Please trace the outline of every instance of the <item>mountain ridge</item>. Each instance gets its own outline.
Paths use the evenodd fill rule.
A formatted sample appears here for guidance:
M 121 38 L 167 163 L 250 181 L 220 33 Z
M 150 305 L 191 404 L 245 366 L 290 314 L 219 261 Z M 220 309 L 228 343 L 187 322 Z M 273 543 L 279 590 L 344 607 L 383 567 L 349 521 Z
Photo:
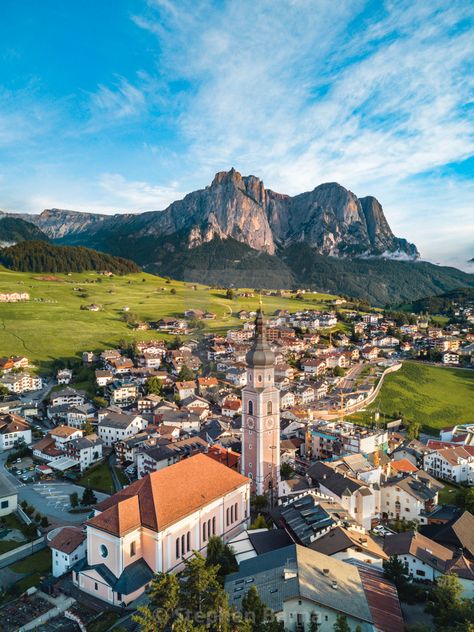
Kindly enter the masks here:
M 208 187 L 189 193 L 163 210 L 110 215 L 53 209 L 47 209 L 39 215 L 26 216 L 55 243 L 82 246 L 131 259 L 148 271 L 178 279 L 237 286 L 279 288 L 284 287 L 304 287 L 361 298 L 378 305 L 394 305 L 461 287 L 474 287 L 474 275 L 419 260 L 419 254 L 415 245 L 393 234 L 379 201 L 373 196 L 359 197 L 338 183 L 326 183 L 292 197 L 266 188 L 257 176 L 244 176 L 232 169 L 217 173 Z
M 223 239 L 231 238 L 246 244 L 251 248 L 274 255 L 278 249 L 299 242 L 306 242 L 320 254 L 334 256 L 359 255 L 390 256 L 402 252 L 413 260 L 420 256 L 415 246 L 404 239 L 394 236 L 385 217 L 381 204 L 372 196 L 360 198 L 338 183 L 324 183 L 307 192 L 292 197 L 266 188 L 262 180 L 253 175 L 243 176 L 233 168 L 228 171 L 218 172 L 209 186 L 189 193 L 182 199 L 171 203 L 165 210 L 109 215 L 47 208 L 38 216 L 29 215 L 28 220 L 34 223 L 52 239 L 68 241 L 86 233 L 91 237 L 106 230 L 134 232 L 137 236 L 167 236 L 183 232 L 185 247 L 193 248 L 210 241 L 215 237 Z

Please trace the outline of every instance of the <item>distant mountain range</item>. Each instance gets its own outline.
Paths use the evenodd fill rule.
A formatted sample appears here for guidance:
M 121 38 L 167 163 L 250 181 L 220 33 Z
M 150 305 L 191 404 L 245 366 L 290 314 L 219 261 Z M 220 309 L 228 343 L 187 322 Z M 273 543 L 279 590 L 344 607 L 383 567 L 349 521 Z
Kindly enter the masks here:
M 189 280 L 213 283 L 271 287 L 303 285 L 365 299 L 376 304 L 391 304 L 408 301 L 460 287 L 474 286 L 474 275 L 418 261 L 419 254 L 415 245 L 394 235 L 384 215 L 381 204 L 373 197 L 358 198 L 338 183 L 321 184 L 311 191 L 292 197 L 266 189 L 262 181 L 254 176 L 244 176 L 233 170 L 217 173 L 209 187 L 190 193 L 164 210 L 135 214 L 104 215 L 56 209 L 45 210 L 39 215 L 21 215 L 22 219 L 30 221 L 53 241 L 73 245 L 83 245 L 132 259 L 149 271 Z
M 13 245 L 19 242 L 27 240 L 39 240 L 48 241 L 47 235 L 39 228 L 32 223 L 23 219 L 6 215 L 0 212 L 0 247 L 4 246 Z

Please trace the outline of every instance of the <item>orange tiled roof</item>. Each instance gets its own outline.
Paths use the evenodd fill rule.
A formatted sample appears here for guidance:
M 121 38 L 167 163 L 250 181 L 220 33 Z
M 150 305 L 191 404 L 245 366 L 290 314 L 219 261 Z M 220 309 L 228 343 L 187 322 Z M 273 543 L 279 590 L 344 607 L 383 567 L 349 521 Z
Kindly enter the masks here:
M 120 536 L 139 527 L 144 526 L 156 532 L 160 531 L 202 507 L 247 483 L 248 479 L 240 474 L 203 454 L 198 454 L 164 469 L 151 473 L 97 505 L 97 510 L 101 512 L 84 524 Z
M 73 552 L 86 538 L 85 533 L 80 529 L 76 527 L 64 527 L 49 543 L 49 547 L 56 549 L 64 553 L 69 554 Z
M 407 459 L 401 459 L 397 460 L 391 461 L 391 469 L 392 469 L 398 472 L 417 472 L 419 468 L 418 468 Z

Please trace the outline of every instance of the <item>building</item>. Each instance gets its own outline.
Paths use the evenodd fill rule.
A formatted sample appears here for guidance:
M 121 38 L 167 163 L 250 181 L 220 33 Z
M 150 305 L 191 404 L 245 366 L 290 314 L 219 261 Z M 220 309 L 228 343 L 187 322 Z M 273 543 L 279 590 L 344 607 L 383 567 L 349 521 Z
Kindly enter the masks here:
M 66 369 L 59 370 L 56 375 L 56 377 L 58 384 L 63 385 L 63 384 L 68 385 L 70 382 L 72 378 L 72 372 L 71 370 L 66 368 Z
M 10 482 L 5 476 L 0 474 L 0 517 L 8 515 L 17 509 L 18 499 L 17 488 L 13 485 Z
M 343 507 L 358 524 L 368 530 L 372 527 L 372 520 L 377 518 L 379 513 L 379 495 L 378 490 L 362 481 L 338 472 L 323 462 L 315 462 L 308 470 L 307 474 L 312 482 L 317 486 L 320 492 L 332 498 Z
M 319 421 L 312 426 L 311 431 L 311 443 L 313 456 L 320 459 L 327 459 L 352 454 L 358 454 L 360 453 L 368 455 L 380 450 L 386 451 L 388 446 L 388 432 L 384 429 L 379 430 L 355 425 L 349 422 L 333 421 Z
M 107 386 L 107 390 L 109 395 L 111 404 L 121 407 L 126 407 L 136 402 L 138 398 L 138 388 L 136 384 L 132 383 L 122 383 L 115 381 Z
M 67 442 L 66 447 L 66 453 L 68 457 L 78 462 L 81 472 L 94 463 L 98 461 L 102 458 L 102 453 L 103 441 L 95 434 L 91 434 L 87 436 L 75 438 Z
M 438 491 L 444 486 L 422 471 L 414 474 L 409 474 L 405 476 L 388 479 L 381 488 L 381 514 L 384 519 L 411 520 L 420 520 L 427 514 L 433 511 L 438 503 Z
M 218 535 L 226 542 L 248 527 L 250 490 L 247 478 L 203 454 L 199 454 L 139 480 L 97 505 L 94 516 L 85 523 L 87 531 L 87 558 L 79 562 L 73 569 L 73 582 L 83 591 L 114 605 L 128 604 L 143 593 L 156 572 L 177 572 L 183 568 L 183 561 L 197 551 L 205 555 L 210 535 Z
M 459 354 L 452 352 L 445 352 L 442 356 L 442 360 L 443 364 L 458 365 L 459 365 Z
M 0 378 L 0 385 L 2 385 L 12 393 L 21 394 L 25 392 L 40 390 L 42 387 L 42 379 L 38 376 L 25 373 L 17 373 L 15 374 L 11 373 L 5 375 Z
M 278 495 L 280 476 L 280 410 L 279 391 L 274 384 L 274 376 L 275 356 L 265 336 L 265 325 L 262 310 L 259 310 L 256 320 L 256 335 L 254 343 L 246 357 L 247 363 L 247 384 L 242 390 L 242 447 L 241 470 L 243 474 L 251 479 L 253 491 L 260 495 L 270 491 L 273 498 L 274 489 Z
M 98 423 L 98 427 L 97 432 L 105 447 L 112 447 L 117 441 L 121 441 L 136 434 L 147 427 L 148 423 L 144 418 L 139 415 L 113 412 L 109 412 L 102 417 Z
M 423 456 L 423 469 L 434 477 L 459 484 L 466 483 L 470 485 L 474 485 L 474 454 L 469 451 L 463 445 L 450 445 L 435 450 Z
M 79 406 L 84 404 L 86 400 L 85 393 L 82 391 L 76 390 L 70 387 L 52 393 L 50 397 L 50 403 L 53 407 L 62 405 L 75 406 Z
M 12 449 L 17 441 L 23 441 L 28 445 L 30 445 L 32 441 L 32 434 L 30 425 L 26 422 L 24 418 L 14 413 L 10 413 L 6 414 L 0 414 L 0 450 Z
M 394 534 L 384 539 L 384 550 L 390 556 L 397 555 L 399 559 L 407 564 L 410 577 L 417 579 L 421 579 L 433 581 L 438 577 L 446 572 L 448 564 L 453 558 L 453 552 L 446 547 L 430 539 L 415 531 L 408 531 Z
M 51 550 L 52 560 L 52 573 L 54 577 L 59 577 L 70 571 L 71 567 L 86 556 L 86 533 L 79 527 L 66 526 L 61 528 L 59 531 L 48 544 Z
M 209 445 L 207 441 L 198 436 L 192 436 L 181 440 L 164 442 L 160 444 L 138 452 L 137 455 L 137 474 L 138 478 L 142 478 L 150 473 L 158 471 L 196 454 L 207 451 Z
M 319 632 L 332 632 L 338 615 L 345 615 L 352 631 L 359 625 L 363 631 L 378 631 L 403 632 L 404 625 L 396 588 L 378 572 L 374 569 L 360 567 L 341 561 L 300 545 L 293 544 L 240 562 L 239 572 L 228 575 L 225 582 L 225 589 L 229 596 L 230 606 L 240 609 L 243 597 L 250 586 L 255 586 L 262 600 L 289 632 L 296 632 L 310 629 L 311 621 L 317 621 Z

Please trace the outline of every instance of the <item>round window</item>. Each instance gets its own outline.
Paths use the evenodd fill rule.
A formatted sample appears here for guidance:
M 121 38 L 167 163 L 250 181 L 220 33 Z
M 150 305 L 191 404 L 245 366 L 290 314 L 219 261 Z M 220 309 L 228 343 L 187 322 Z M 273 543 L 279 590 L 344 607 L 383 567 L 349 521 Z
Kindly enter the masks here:
M 99 548 L 100 555 L 104 558 L 106 558 L 108 555 L 108 551 L 107 547 L 103 544 L 101 544 Z

